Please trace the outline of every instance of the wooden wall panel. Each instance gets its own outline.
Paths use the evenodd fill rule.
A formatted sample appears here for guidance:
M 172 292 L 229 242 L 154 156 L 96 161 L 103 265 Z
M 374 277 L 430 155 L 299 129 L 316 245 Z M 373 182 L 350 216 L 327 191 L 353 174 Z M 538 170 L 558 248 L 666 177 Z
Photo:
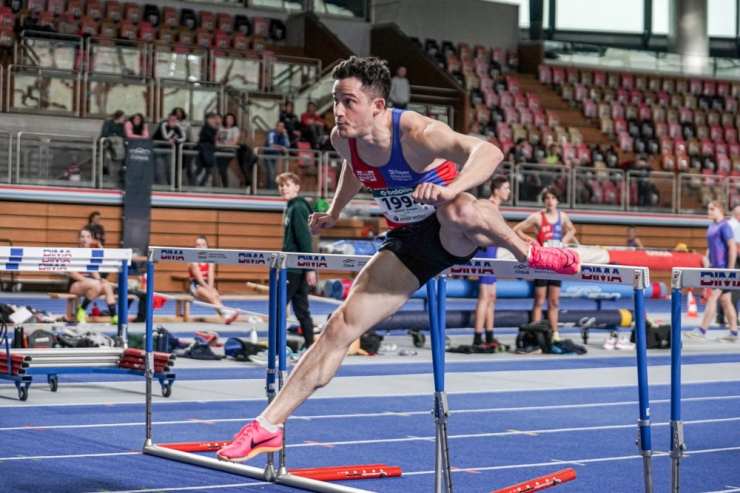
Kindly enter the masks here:
M 197 235 L 207 235 L 211 248 L 270 250 L 279 250 L 282 244 L 282 212 L 225 211 L 154 208 L 152 212 L 152 230 L 150 244 L 160 246 L 193 247 Z M 119 244 L 121 237 L 121 208 L 112 206 L 53 204 L 41 204 L 21 202 L 0 202 L 0 239 L 10 239 L 17 246 L 76 246 L 78 230 L 86 224 L 88 215 L 95 210 L 101 212 L 103 225 L 106 229 L 107 245 L 113 247 Z M 690 249 L 703 253 L 706 248 L 706 227 L 684 228 L 675 226 L 655 227 L 640 226 L 637 234 L 647 247 L 672 249 L 679 243 L 686 243 Z M 577 224 L 577 239 L 583 244 L 626 245 L 627 228 L 621 225 Z M 250 266 L 219 266 L 216 273 L 225 280 L 219 288 L 225 291 L 245 291 L 244 280 L 266 276 L 265 268 Z M 173 280 L 172 276 L 187 276 L 187 265 L 182 263 L 161 263 L 157 266 L 155 283 L 159 291 L 181 291 L 183 282 Z M 335 230 L 347 235 L 358 234 L 365 222 L 357 219 L 342 219 Z M 669 273 L 652 272 L 651 277 L 655 280 L 669 282 Z M 325 273 L 324 278 L 347 277 L 347 273 Z M 385 223 L 383 219 L 373 221 L 372 225 Z M 325 234 L 326 238 L 339 237 Z

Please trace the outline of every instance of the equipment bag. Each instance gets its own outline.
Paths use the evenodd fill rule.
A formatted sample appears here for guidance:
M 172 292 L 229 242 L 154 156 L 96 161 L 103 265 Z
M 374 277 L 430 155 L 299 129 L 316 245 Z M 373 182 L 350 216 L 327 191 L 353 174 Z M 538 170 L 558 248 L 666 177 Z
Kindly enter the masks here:
M 671 328 L 670 324 L 661 325 L 648 323 L 646 326 L 646 349 L 671 349 Z M 634 343 L 635 341 L 635 329 L 633 329 L 630 341 Z
M 201 360 L 219 360 L 223 358 L 222 356 L 216 355 L 208 344 L 195 340 L 186 349 L 176 352 L 177 355 L 183 357 Z
M 258 344 L 251 343 L 249 339 L 245 338 L 229 338 L 224 345 L 224 352 L 227 357 L 231 357 L 239 361 L 248 361 L 249 356 L 258 354 L 266 348 Z
M 360 341 L 360 345 L 361 349 L 369 353 L 377 353 L 380 349 L 383 338 L 377 334 L 375 330 L 371 329 L 361 335 Z
M 520 326 L 518 335 L 516 341 L 516 347 L 522 349 L 531 346 L 539 347 L 543 353 L 552 353 L 552 332 L 548 320 L 528 323 Z
M 188 345 L 181 343 L 179 339 L 171 334 L 171 333 L 161 325 L 156 328 L 156 331 L 153 335 L 153 345 L 156 351 L 160 352 L 171 353 L 176 349 L 184 348 Z
M 31 348 L 51 348 L 55 347 L 56 343 L 56 338 L 54 334 L 48 331 L 40 329 L 30 333 L 26 337 L 26 347 Z

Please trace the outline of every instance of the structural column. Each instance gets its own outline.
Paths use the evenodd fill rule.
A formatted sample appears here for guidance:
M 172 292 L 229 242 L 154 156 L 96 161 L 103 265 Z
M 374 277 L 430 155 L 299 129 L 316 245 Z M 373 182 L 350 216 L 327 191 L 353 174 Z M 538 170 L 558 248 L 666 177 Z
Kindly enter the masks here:
M 709 60 L 709 41 L 707 32 L 708 12 L 708 0 L 670 0 L 669 5 L 669 50 L 682 56 L 682 69 L 688 73 L 698 73 L 703 72 L 708 68 Z

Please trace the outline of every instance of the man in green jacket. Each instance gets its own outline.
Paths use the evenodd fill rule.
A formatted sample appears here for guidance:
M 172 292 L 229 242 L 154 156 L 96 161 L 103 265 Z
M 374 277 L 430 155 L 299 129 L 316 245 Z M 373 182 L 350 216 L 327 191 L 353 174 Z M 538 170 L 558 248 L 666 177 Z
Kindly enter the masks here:
M 284 234 L 282 252 L 313 253 L 313 241 L 308 225 L 308 219 L 313 210 L 307 201 L 299 196 L 300 186 L 300 179 L 296 174 L 288 172 L 277 175 L 276 182 L 281 195 L 287 202 L 287 206 L 284 218 Z M 301 351 L 296 355 L 290 357 L 297 361 L 313 342 L 313 323 L 309 309 L 308 296 L 309 288 L 317 285 L 316 271 L 300 269 L 288 269 L 287 278 L 288 287 L 287 302 L 292 302 L 293 310 L 297 319 L 299 320 L 305 343 Z

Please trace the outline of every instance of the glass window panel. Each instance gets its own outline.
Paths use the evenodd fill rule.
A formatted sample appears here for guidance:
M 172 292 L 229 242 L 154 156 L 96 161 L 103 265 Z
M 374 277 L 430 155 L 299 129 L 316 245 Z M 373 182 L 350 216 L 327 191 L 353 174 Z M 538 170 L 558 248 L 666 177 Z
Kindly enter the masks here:
M 616 2 L 611 2 L 587 0 L 556 0 L 556 28 L 566 30 L 589 31 L 628 32 L 638 33 L 643 31 L 643 14 L 644 4 L 643 0 L 623 0 Z
M 722 37 L 735 37 L 735 27 L 737 15 L 736 4 L 736 0 L 708 0 L 707 4 L 708 12 L 708 32 L 709 36 Z

